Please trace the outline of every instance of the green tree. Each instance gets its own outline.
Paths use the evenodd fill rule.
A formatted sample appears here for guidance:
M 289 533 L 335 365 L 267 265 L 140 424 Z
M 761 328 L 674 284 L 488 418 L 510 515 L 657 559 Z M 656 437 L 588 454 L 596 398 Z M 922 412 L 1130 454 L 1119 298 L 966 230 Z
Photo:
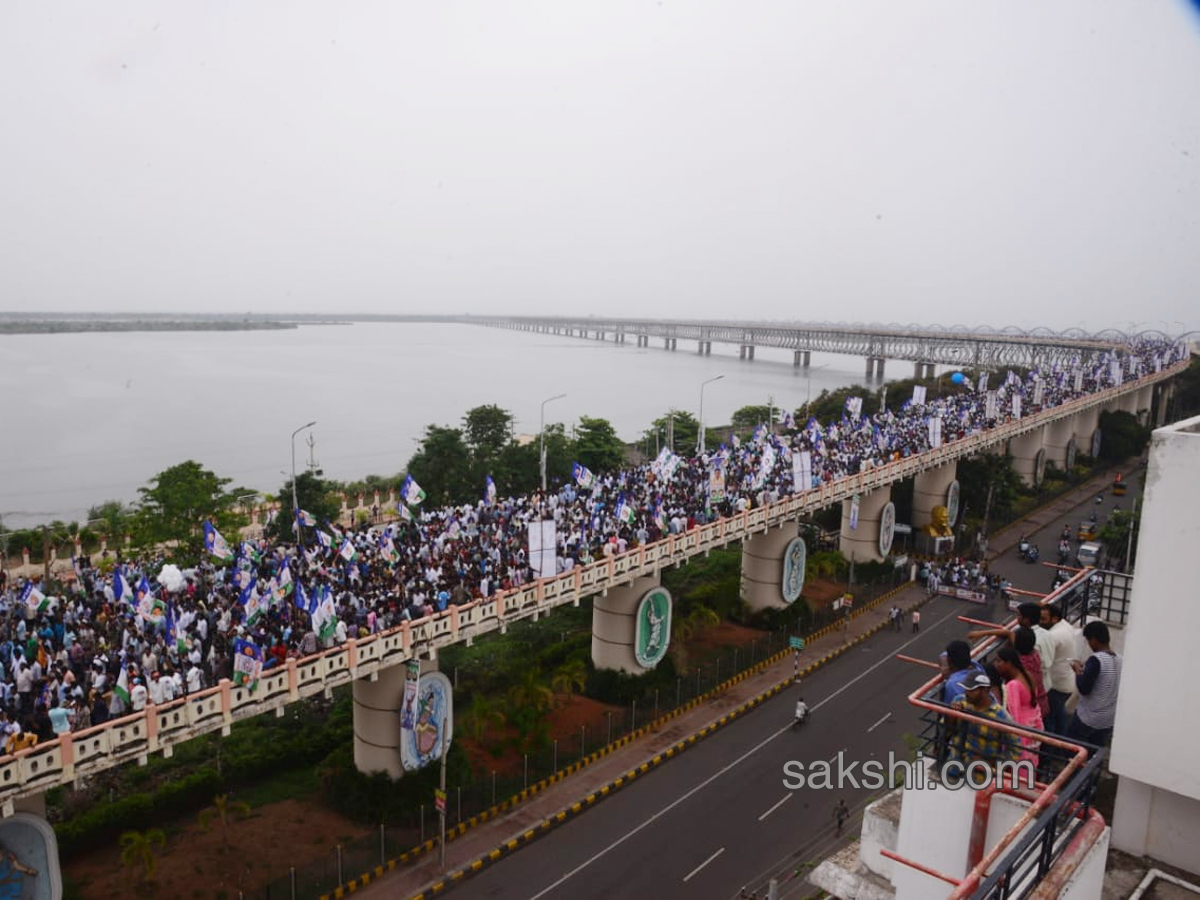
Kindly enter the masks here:
M 1129 571 L 1134 561 L 1132 558 L 1126 559 L 1127 553 L 1132 553 L 1136 557 L 1137 535 L 1140 524 L 1140 516 L 1129 510 L 1115 510 L 1110 515 L 1107 522 L 1101 527 L 1097 534 L 1098 539 L 1105 548 L 1109 560 L 1121 560 L 1122 570 Z
M 575 691 L 583 691 L 587 682 L 587 664 L 581 659 L 577 657 L 564 662 L 551 674 L 551 689 L 557 694 L 565 694 L 568 701 Z
M 538 446 L 536 442 L 521 444 L 512 441 L 504 447 L 493 464 L 493 469 L 490 473 L 495 481 L 500 496 L 513 496 L 531 493 L 540 485 Z
M 248 804 L 244 802 L 231 800 L 228 794 L 215 795 L 213 805 L 201 811 L 198 817 L 198 822 L 203 830 L 208 831 L 214 819 L 220 824 L 223 844 L 227 847 L 229 843 L 229 827 L 235 819 L 249 817 L 251 810 Z
M 511 413 L 494 405 L 483 405 L 469 409 L 463 419 L 463 436 L 473 458 L 478 464 L 485 464 L 496 458 L 511 439 L 513 417 Z
M 657 433 L 658 445 L 662 447 L 668 445 L 668 435 L 674 435 L 670 445 L 672 451 L 682 456 L 690 456 L 694 454 L 699 430 L 698 420 L 689 412 L 672 409 L 653 421 L 649 430 L 645 433 L 645 437 L 649 442 L 653 442 Z M 715 435 L 706 434 L 706 441 Z
M 983 453 L 971 458 L 960 459 L 957 464 L 957 478 L 960 484 L 960 509 L 977 511 L 984 536 L 990 532 L 990 523 L 994 520 L 1007 521 L 1010 516 L 1023 487 L 1020 477 L 1013 468 L 1012 457 L 1006 454 Z
M 743 431 L 752 429 L 761 424 L 765 424 L 769 421 L 776 425 L 780 420 L 782 412 L 780 408 L 767 405 L 749 405 L 742 407 L 734 412 L 731 419 L 731 424 L 736 430 Z
M 138 883 L 144 884 L 152 879 L 156 868 L 158 852 L 165 848 L 166 838 L 162 829 L 152 828 L 144 831 L 131 830 L 122 833 L 119 839 L 120 857 L 122 866 L 129 869 Z
M 460 429 L 434 425 L 428 425 L 418 450 L 409 461 L 407 471 L 427 494 L 427 503 L 437 506 L 477 499 L 481 490 L 476 490 L 473 482 L 471 454 Z
M 319 522 L 335 521 L 341 511 L 341 499 L 334 487 L 334 483 L 323 479 L 313 472 L 306 471 L 298 474 L 295 481 L 297 507 L 309 513 Z M 268 530 L 268 537 L 279 542 L 295 541 L 295 519 L 291 510 L 292 500 L 292 482 L 289 478 L 280 490 L 279 496 L 282 510 Z
M 1150 437 L 1150 429 L 1142 426 L 1133 414 L 1123 411 L 1101 412 L 1099 419 L 1099 427 L 1102 433 L 1101 459 L 1118 462 L 1142 454 Z
M 219 477 L 196 462 L 189 460 L 161 472 L 152 479 L 149 487 L 139 488 L 142 500 L 137 520 L 139 540 L 148 543 L 179 541 L 178 556 L 190 559 L 198 558 L 203 548 L 202 522 L 207 518 L 233 534 L 246 520 L 231 510 L 237 495 L 225 490 L 231 479 Z
M 581 416 L 575 433 L 574 446 L 574 455 L 578 462 L 595 472 L 605 472 L 620 469 L 625 459 L 625 445 L 618 437 L 612 424 L 606 419 Z

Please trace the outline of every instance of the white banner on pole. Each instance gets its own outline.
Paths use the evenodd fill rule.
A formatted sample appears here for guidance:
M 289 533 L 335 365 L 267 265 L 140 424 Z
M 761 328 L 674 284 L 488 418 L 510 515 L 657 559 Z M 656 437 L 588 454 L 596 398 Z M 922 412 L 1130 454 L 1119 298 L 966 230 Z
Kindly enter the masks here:
M 998 404 L 998 396 L 997 391 L 988 391 L 985 400 L 985 419 L 989 420 L 993 420 L 997 418 Z
M 1042 405 L 1044 385 L 1040 379 L 1035 382 L 1032 401 L 1035 406 L 1039 406 Z
M 916 385 L 913 389 L 912 403 L 916 405 L 924 405 L 926 401 L 926 395 L 927 391 L 925 386 L 920 385 Z
M 940 417 L 931 417 L 928 422 L 929 438 L 931 449 L 938 449 L 942 444 L 942 421 Z
M 987 391 L 989 374 L 985 371 L 980 374 L 977 389 L 978 393 L 982 394 Z
M 1074 371 L 1074 392 L 1078 393 L 1082 392 L 1083 380 L 1083 369 L 1077 367 Z
M 1020 420 L 1022 412 L 1022 398 L 1020 394 L 1014 394 L 1012 398 L 1012 417 Z
M 857 529 L 859 513 L 860 500 L 860 496 L 856 494 L 852 497 L 850 510 L 849 525 L 852 531 Z
M 811 452 L 806 450 L 792 455 L 793 468 L 794 490 L 798 492 L 810 490 L 812 485 Z
M 536 521 L 528 524 L 529 562 L 535 578 L 549 578 L 557 575 L 556 562 L 556 528 L 553 520 Z

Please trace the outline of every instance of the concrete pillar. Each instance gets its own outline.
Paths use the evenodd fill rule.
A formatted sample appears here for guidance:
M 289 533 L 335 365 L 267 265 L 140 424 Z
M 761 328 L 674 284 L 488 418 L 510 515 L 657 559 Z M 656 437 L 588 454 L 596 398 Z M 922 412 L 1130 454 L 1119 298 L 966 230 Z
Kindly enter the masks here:
M 705 353 L 705 341 L 698 341 L 697 350 L 697 354 L 703 356 Z
M 797 599 L 799 588 L 803 584 L 806 547 L 794 548 L 792 541 L 800 541 L 795 522 L 789 522 L 779 528 L 749 536 L 742 543 L 741 599 L 753 610 L 786 607 Z M 792 586 L 785 584 L 785 577 L 790 581 L 798 579 Z M 789 599 L 784 592 L 793 593 Z
M 705 344 L 705 355 L 707 356 L 711 355 L 712 351 L 712 342 L 708 340 Z
M 747 349 L 747 359 L 750 361 L 754 361 L 755 349 L 754 345 L 749 345 Z
M 868 356 L 866 359 L 865 377 L 869 380 L 874 377 L 875 365 L 875 357 Z
M 747 345 L 742 344 L 739 348 L 739 359 L 746 359 L 747 353 Z
M 661 586 L 657 577 L 639 577 L 627 586 L 611 589 L 605 594 L 594 598 L 593 606 L 592 660 L 597 669 L 609 669 L 641 674 L 651 670 L 664 655 L 669 644 L 671 625 L 671 595 Z M 662 598 L 666 598 L 664 619 Z M 639 653 L 643 655 L 643 661 L 639 661 Z
M 1044 475 L 1044 466 L 1046 455 L 1044 448 L 1044 428 L 1038 428 L 1009 440 L 1009 452 L 1013 459 L 1013 468 L 1026 485 L 1034 487 L 1039 486 Z
M 1052 463 L 1060 469 L 1067 469 L 1068 448 L 1073 439 L 1074 431 L 1074 423 L 1071 418 L 1064 418 L 1048 423 L 1045 429 L 1044 445 L 1046 452 L 1047 461 Z
M 1154 385 L 1146 384 L 1136 393 L 1137 399 L 1136 405 L 1139 418 L 1144 424 L 1149 424 L 1153 405 L 1154 395 Z
M 396 780 L 403 775 L 400 753 L 400 710 L 403 698 L 405 678 L 405 665 L 397 665 L 379 671 L 377 680 L 356 679 L 352 686 L 354 750 L 355 767 L 364 774 L 383 772 Z M 423 669 L 436 670 L 436 664 L 423 660 Z
M 794 352 L 793 367 L 803 367 L 808 368 L 810 365 L 811 351 L 798 350 Z
M 857 562 L 882 561 L 891 547 L 892 528 L 894 524 L 894 508 L 890 500 L 890 485 L 860 496 L 856 529 L 851 527 L 853 500 L 843 500 L 840 550 L 847 559 Z M 885 539 L 881 542 L 885 513 L 890 512 L 890 518 Z M 881 552 L 880 543 L 884 543 L 885 552 Z
M 875 375 L 877 379 L 881 381 L 884 379 L 885 371 L 885 360 L 882 356 L 876 359 L 876 370 Z
M 912 526 L 915 531 L 925 527 L 932 521 L 932 510 L 936 507 L 946 507 L 951 516 L 949 524 L 954 527 L 958 514 L 958 490 L 956 476 L 956 463 L 951 462 L 942 466 L 917 474 L 914 479 Z

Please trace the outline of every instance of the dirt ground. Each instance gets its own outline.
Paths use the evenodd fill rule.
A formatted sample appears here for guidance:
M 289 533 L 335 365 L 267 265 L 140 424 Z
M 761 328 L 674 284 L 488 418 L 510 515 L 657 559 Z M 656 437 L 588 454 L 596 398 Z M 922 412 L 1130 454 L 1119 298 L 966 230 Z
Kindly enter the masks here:
M 215 820 L 208 832 L 201 828 L 195 816 L 179 822 L 169 830 L 167 846 L 160 852 L 152 883 L 140 886 L 120 863 L 120 851 L 115 845 L 76 857 L 62 867 L 64 872 L 78 883 L 83 898 L 150 897 L 166 900 L 205 900 L 221 896 L 236 900 L 240 890 L 257 897 L 269 881 L 282 875 L 305 857 L 319 856 L 336 842 L 346 843 L 375 830 L 357 825 L 320 805 L 300 800 L 288 800 L 255 809 L 251 817 L 231 822 L 226 835 Z

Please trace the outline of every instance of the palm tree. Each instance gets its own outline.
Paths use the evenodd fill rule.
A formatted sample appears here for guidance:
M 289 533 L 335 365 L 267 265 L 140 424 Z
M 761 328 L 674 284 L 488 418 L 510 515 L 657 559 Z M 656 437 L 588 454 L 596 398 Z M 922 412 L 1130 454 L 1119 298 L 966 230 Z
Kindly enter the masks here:
M 494 700 L 480 693 L 475 693 L 466 711 L 456 723 L 476 742 L 482 743 L 491 727 L 502 727 L 505 723 L 505 715 Z
M 553 692 L 541 682 L 537 670 L 527 669 L 519 682 L 509 689 L 508 694 L 509 703 L 515 708 L 529 708 L 539 712 L 549 709 L 553 702 Z
M 131 870 L 137 882 L 144 884 L 152 879 L 157 864 L 157 853 L 166 845 L 166 837 L 161 829 L 154 828 L 143 831 L 126 831 L 119 837 L 120 857 L 123 867 Z
M 244 802 L 230 800 L 228 794 L 219 794 L 214 797 L 212 806 L 201 811 L 198 818 L 200 826 L 207 832 L 215 816 L 221 824 L 223 843 L 228 847 L 228 837 L 229 827 L 234 818 L 245 818 L 249 816 L 251 811 L 249 805 Z
M 565 694 L 568 701 L 576 690 L 582 692 L 587 682 L 587 667 L 582 659 L 576 658 L 568 661 L 558 668 L 551 676 L 551 689 L 557 694 Z

